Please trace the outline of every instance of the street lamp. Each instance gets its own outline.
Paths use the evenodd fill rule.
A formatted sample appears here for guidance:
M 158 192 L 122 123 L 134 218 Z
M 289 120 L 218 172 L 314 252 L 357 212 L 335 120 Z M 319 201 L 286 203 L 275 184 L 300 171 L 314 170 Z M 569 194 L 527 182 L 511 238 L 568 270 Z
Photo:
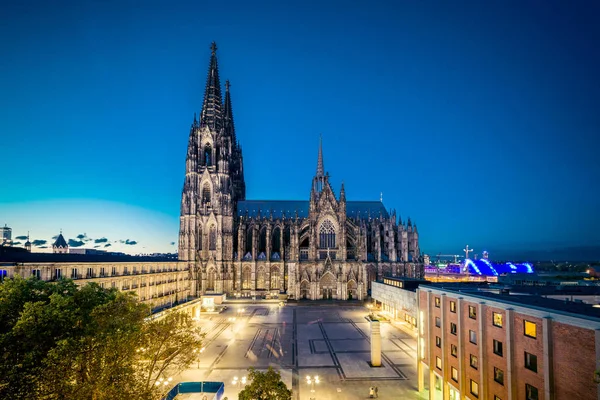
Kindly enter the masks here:
M 247 381 L 247 380 L 246 376 L 243 376 L 240 381 L 237 376 L 235 376 L 232 381 L 232 385 L 238 388 L 238 389 L 241 387 L 246 385 Z
M 204 347 L 200 348 L 202 349 L 194 349 L 193 352 L 194 354 L 198 354 L 198 367 L 197 367 L 199 370 L 200 366 L 200 359 L 199 354 L 203 353 L 204 349 Z
M 162 377 L 155 382 L 156 387 L 157 386 L 162 386 L 160 385 L 166 386 L 170 384 L 173 378 L 171 377 L 170 377 L 166 379 Z
M 313 377 L 312 377 L 309 375 L 306 376 L 306 380 L 307 384 L 311 387 L 311 394 L 315 393 L 316 392 L 315 387 L 315 385 L 320 383 L 320 379 L 318 375 L 316 375 Z M 311 399 L 316 399 L 316 394 L 315 397 L 311 397 Z

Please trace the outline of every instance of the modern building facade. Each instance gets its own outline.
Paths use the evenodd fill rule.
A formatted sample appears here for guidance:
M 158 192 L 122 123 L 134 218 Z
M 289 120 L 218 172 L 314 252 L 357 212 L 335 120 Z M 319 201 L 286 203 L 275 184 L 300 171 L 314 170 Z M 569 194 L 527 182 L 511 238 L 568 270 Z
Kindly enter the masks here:
M 224 102 L 222 98 L 215 43 L 213 43 L 203 104 L 199 119 L 195 115 L 190 131 L 181 206 L 179 246 L 179 260 L 192 271 L 196 285 L 192 290 L 195 295 L 218 293 L 243 297 L 286 294 L 291 299 L 364 299 L 370 289 L 370 282 L 385 275 L 401 275 L 418 277 L 422 275 L 417 227 L 409 219 L 405 225 L 394 212 L 386 210 L 381 201 L 347 201 L 343 184 L 336 194 L 324 169 L 322 145 L 319 145 L 316 172 L 306 201 L 291 201 L 246 200 L 242 149 L 234 127 L 230 87 L 226 81 Z
M 423 390 L 428 375 L 430 399 L 551 400 L 600 399 L 599 373 L 600 369 L 600 310 L 589 305 L 553 300 L 535 296 L 506 295 L 482 292 L 466 292 L 422 284 L 417 290 L 418 314 L 418 355 L 419 389 Z

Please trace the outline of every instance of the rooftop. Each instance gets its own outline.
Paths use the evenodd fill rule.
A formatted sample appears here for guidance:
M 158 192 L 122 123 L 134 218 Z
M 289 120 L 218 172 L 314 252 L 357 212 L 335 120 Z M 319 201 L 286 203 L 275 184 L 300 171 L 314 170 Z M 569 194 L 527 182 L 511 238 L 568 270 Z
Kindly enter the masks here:
M 299 218 L 306 218 L 309 214 L 309 201 L 303 200 L 245 200 L 238 202 L 238 215 L 245 215 L 247 212 L 249 217 L 255 217 L 259 214 L 264 217 L 268 217 L 272 211 L 274 218 L 281 218 L 284 216 L 287 218 L 294 218 L 297 212 Z M 348 217 L 365 219 L 370 217 L 373 218 L 379 218 L 381 213 L 386 219 L 390 216 L 382 202 L 378 201 L 346 201 L 346 213 Z
M 600 309 L 591 305 L 579 302 L 558 300 L 544 297 L 537 295 L 521 294 L 512 294 L 509 292 L 500 292 L 500 287 L 495 288 L 490 285 L 469 285 L 467 282 L 454 286 L 446 284 L 433 284 L 423 285 L 423 289 L 428 287 L 439 290 L 442 289 L 447 292 L 462 293 L 467 295 L 500 302 L 522 306 L 568 313 L 600 319 Z M 557 290 L 553 294 L 565 293 Z

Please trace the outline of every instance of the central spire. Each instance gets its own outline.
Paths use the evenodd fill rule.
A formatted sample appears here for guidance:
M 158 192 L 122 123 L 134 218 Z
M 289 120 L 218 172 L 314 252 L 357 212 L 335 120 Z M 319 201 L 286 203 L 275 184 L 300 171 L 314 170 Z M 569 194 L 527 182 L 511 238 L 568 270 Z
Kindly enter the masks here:
M 218 64 L 216 54 L 217 47 L 215 41 L 211 45 L 211 55 L 205 92 L 202 110 L 200 114 L 200 126 L 202 127 L 207 126 L 218 132 L 222 126 L 222 100 L 220 83 L 218 69 Z
M 316 175 L 318 177 L 323 177 L 324 175 L 323 157 L 322 152 L 322 135 L 320 135 L 319 147 L 318 154 L 318 159 Z
M 235 144 L 236 142 L 235 130 L 234 126 L 232 109 L 231 102 L 230 89 L 229 91 L 230 85 L 229 80 L 227 80 L 225 84 L 226 92 L 225 96 L 224 111 L 224 115 L 223 120 L 225 131 L 231 135 L 232 139 L 232 143 Z

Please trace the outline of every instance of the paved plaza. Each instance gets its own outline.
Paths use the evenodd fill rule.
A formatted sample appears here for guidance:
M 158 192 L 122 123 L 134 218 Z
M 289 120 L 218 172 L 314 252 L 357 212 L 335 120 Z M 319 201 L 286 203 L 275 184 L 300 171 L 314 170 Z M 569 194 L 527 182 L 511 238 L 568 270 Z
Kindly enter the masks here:
M 300 400 L 320 399 L 369 399 L 369 386 L 377 386 L 381 399 L 419 399 L 416 389 L 416 340 L 409 334 L 390 323 L 381 323 L 382 347 L 382 367 L 370 368 L 370 328 L 367 319 L 368 309 L 359 304 L 350 305 L 319 303 L 301 303 L 282 307 L 272 304 L 235 304 L 219 315 L 202 315 L 199 325 L 206 334 L 204 356 L 200 362 L 181 376 L 180 381 L 221 381 L 225 383 L 225 395 L 231 400 L 236 399 L 242 384 L 231 384 L 235 376 L 239 383 L 249 367 L 264 369 L 271 365 L 280 371 L 284 381 L 293 391 L 293 399 Z M 320 382 L 313 389 L 306 382 L 306 375 L 319 376 Z

